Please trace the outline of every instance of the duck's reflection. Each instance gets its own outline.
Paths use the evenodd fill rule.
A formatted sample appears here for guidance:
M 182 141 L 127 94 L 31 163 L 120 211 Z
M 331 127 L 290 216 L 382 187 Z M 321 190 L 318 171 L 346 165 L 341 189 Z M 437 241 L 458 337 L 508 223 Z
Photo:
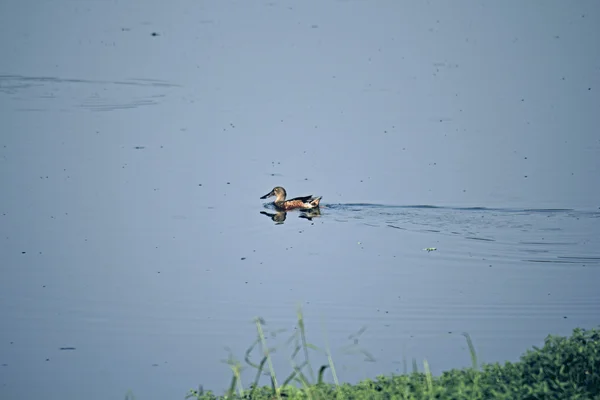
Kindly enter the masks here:
M 277 224 L 283 224 L 286 218 L 287 214 L 287 212 L 283 211 L 277 211 L 274 213 L 270 213 L 265 211 L 261 211 L 260 214 L 265 215 L 269 217 Z
M 320 208 L 314 208 L 312 209 L 302 210 L 301 209 L 299 218 L 309 219 L 308 220 L 312 222 L 313 218 L 321 216 L 321 213 Z
M 287 216 L 287 212 L 283 210 L 277 210 L 272 212 L 261 211 L 260 214 L 267 216 L 273 221 L 277 224 L 283 224 L 285 221 Z M 299 210 L 299 218 L 303 218 L 312 221 L 316 217 L 320 217 L 321 213 L 319 208 L 313 208 L 315 209 Z

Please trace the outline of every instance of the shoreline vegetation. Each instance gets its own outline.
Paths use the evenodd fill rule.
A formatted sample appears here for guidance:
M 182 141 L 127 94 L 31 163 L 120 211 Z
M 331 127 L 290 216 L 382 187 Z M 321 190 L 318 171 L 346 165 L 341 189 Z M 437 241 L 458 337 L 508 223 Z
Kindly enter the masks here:
M 232 372 L 232 379 L 228 390 L 220 396 L 204 389 L 190 390 L 185 398 L 195 400 L 248 399 L 262 400 L 285 399 L 289 400 L 306 399 L 489 399 L 587 399 L 600 400 L 600 328 L 587 329 L 575 328 L 570 337 L 547 335 L 543 347 L 528 350 L 515 362 L 478 364 L 476 352 L 469 334 L 464 334 L 468 345 L 472 363 L 471 367 L 445 371 L 439 376 L 433 376 L 426 360 L 422 362 L 422 373 L 416 360 L 412 361 L 412 372 L 406 371 L 401 375 L 378 376 L 375 380 L 367 379 L 355 384 L 340 383 L 328 344 L 322 349 L 307 341 L 302 311 L 299 307 L 297 312 L 298 322 L 294 333 L 285 345 L 293 350 L 289 356 L 290 368 L 284 375 L 273 369 L 272 355 L 278 349 L 268 346 L 264 327 L 265 321 L 259 317 L 255 319 L 257 338 L 244 355 L 245 366 L 230 355 L 226 361 Z M 326 355 L 328 362 L 314 370 L 309 358 L 310 352 L 319 352 Z M 257 370 L 253 382 L 247 386 L 242 386 L 241 373 L 243 367 Z M 270 381 L 271 385 L 259 387 L 258 383 L 265 374 Z M 368 358 L 370 354 L 356 345 L 352 350 L 363 354 Z M 331 382 L 325 382 L 325 373 L 328 369 L 328 378 Z M 364 331 L 364 327 L 357 333 L 356 338 Z

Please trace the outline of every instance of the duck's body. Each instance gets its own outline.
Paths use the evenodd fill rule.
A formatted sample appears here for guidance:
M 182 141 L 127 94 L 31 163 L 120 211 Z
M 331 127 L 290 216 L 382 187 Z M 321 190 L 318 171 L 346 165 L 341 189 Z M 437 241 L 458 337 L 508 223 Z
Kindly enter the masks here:
M 284 188 L 279 186 L 274 188 L 271 192 L 261 197 L 261 199 L 265 199 L 269 197 L 275 196 L 276 198 L 273 203 L 277 209 L 283 210 L 302 209 L 309 209 L 318 208 L 322 196 L 317 197 L 309 196 L 297 197 L 286 201 L 287 194 Z

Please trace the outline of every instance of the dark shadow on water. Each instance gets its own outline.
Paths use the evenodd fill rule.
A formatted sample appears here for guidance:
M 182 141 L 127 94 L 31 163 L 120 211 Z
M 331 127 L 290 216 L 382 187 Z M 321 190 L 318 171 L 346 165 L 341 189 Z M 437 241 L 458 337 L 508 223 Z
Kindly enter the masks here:
M 259 213 L 268 217 L 277 224 L 283 224 L 285 221 L 287 217 L 287 212 L 283 211 L 276 211 L 271 213 L 264 211 L 262 211 Z
M 259 213 L 268 217 L 277 224 L 283 224 L 287 217 L 287 212 L 285 211 L 272 209 L 274 210 L 271 212 L 262 211 Z M 298 217 L 311 221 L 315 218 L 321 216 L 321 212 L 319 208 L 314 209 L 301 210 L 293 211 L 289 212 L 296 212 L 299 214 Z

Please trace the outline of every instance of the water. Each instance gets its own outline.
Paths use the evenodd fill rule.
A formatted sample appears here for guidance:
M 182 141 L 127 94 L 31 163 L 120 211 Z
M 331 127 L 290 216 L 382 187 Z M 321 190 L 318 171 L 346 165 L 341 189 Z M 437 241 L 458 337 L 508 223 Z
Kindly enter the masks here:
M 568 335 L 574 327 L 597 328 L 600 272 L 600 139 L 598 127 L 600 51 L 597 47 L 600 7 L 594 2 L 549 2 L 543 9 L 515 1 L 495 4 L 383 3 L 378 7 L 357 0 L 322 3 L 145 3 L 144 7 L 104 2 L 79 4 L 65 1 L 45 4 L 6 1 L 0 5 L 0 302 L 0 398 L 122 398 L 129 389 L 140 399 L 181 398 L 198 384 L 221 393 L 230 383 L 229 352 L 240 361 L 255 338 L 254 317 L 264 317 L 270 343 L 281 345 L 274 357 L 280 380 L 289 373 L 287 338 L 295 332 L 297 305 L 303 306 L 309 342 L 331 347 L 341 381 L 349 382 L 404 370 L 405 361 L 427 359 L 434 373 L 472 363 L 463 332 L 472 337 L 480 362 L 511 361 L 549 334 Z M 321 212 L 279 214 L 259 197 L 277 185 L 285 186 L 290 196 L 323 195 Z M 321 354 L 311 353 L 315 368 L 326 360 Z M 250 368 L 243 375 L 245 386 L 253 379 Z

